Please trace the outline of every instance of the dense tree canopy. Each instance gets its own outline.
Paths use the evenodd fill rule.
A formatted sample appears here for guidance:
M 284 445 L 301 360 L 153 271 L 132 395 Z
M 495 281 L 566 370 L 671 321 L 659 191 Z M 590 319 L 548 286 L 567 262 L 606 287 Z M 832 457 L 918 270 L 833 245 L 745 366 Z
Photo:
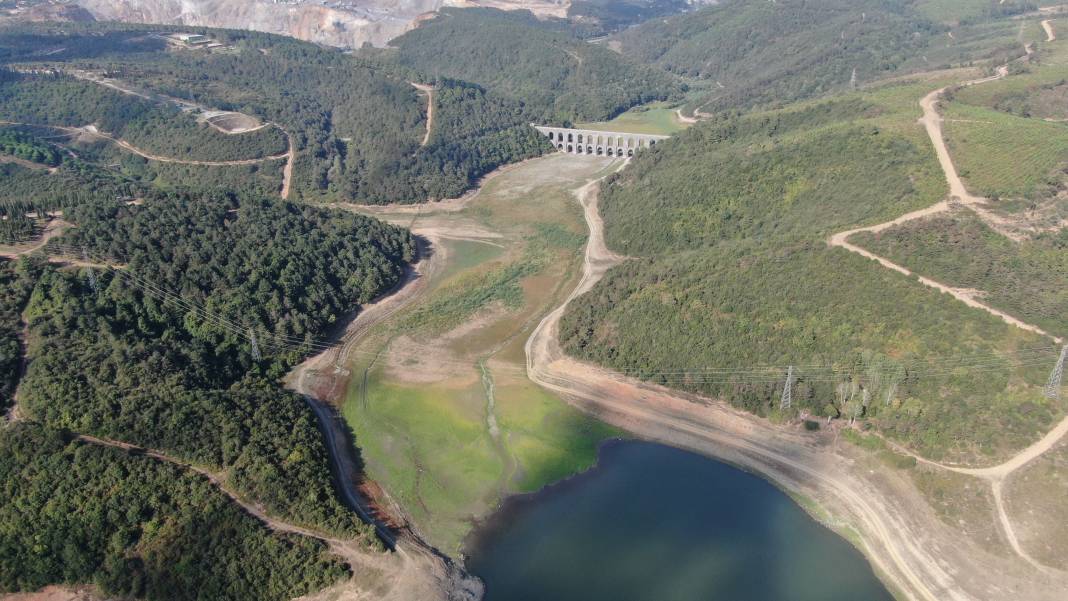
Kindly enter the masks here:
M 663 72 L 628 60 L 602 46 L 590 44 L 574 36 L 565 23 L 540 21 L 526 11 L 506 12 L 493 9 L 445 9 L 436 17 L 391 42 L 397 51 L 386 54 L 400 64 L 437 77 L 448 77 L 473 82 L 517 100 L 525 105 L 532 118 L 563 122 L 607 119 L 635 105 L 655 100 L 679 97 L 682 88 L 678 80 Z
M 90 258 L 124 263 L 123 269 L 97 273 L 95 291 L 83 273 L 48 270 L 40 277 L 25 311 L 30 326 L 29 367 L 23 381 L 25 414 L 46 424 L 157 448 L 196 463 L 227 470 L 231 484 L 277 513 L 302 522 L 345 532 L 364 531 L 355 516 L 342 507 L 333 492 L 325 450 L 313 416 L 299 396 L 278 390 L 272 382 L 294 361 L 309 350 L 300 341 L 316 338 L 339 317 L 396 283 L 403 263 L 413 257 L 409 234 L 371 219 L 253 198 L 159 194 L 139 206 L 113 201 L 90 202 L 74 208 L 67 217 L 79 226 L 62 242 L 89 249 Z M 250 355 L 248 330 L 259 331 L 264 355 L 260 362 Z M 159 289 L 181 296 L 180 302 L 164 302 Z
M 21 423 L 0 430 L 0 525 L 0 590 L 36 590 L 51 583 L 96 584 L 107 594 L 158 601 L 231 599 L 247 601 L 286 600 L 317 590 L 340 580 L 348 570 L 338 558 L 326 555 L 323 543 L 302 537 L 274 533 L 236 506 L 205 479 L 156 460 L 69 440 L 60 432 L 32 424 Z
M 18 263 L 0 258 L 0 411 L 6 411 L 11 403 L 20 374 L 23 351 L 21 338 L 22 332 L 21 313 L 30 295 L 39 268 L 28 260 Z
M 638 60 L 659 65 L 672 72 L 703 79 L 714 85 L 699 103 L 702 111 L 773 103 L 778 104 L 848 88 L 855 74 L 859 81 L 869 81 L 900 66 L 937 35 L 945 36 L 945 26 L 933 23 L 910 9 L 908 0 L 781 0 L 775 3 L 731 0 L 690 13 L 649 21 L 618 34 L 623 53 Z
M 230 46 L 226 51 L 170 52 L 142 40 L 156 39 L 153 27 L 112 24 L 72 24 L 60 32 L 41 26 L 0 29 L 0 47 L 7 46 L 8 63 L 47 61 L 46 66 L 62 71 L 75 68 L 106 74 L 119 81 L 216 109 L 240 111 L 277 124 L 293 135 L 298 151 L 292 186 L 293 197 L 311 200 L 341 200 L 367 203 L 418 202 L 463 192 L 495 166 L 537 155 L 549 148 L 528 127 L 531 112 L 520 102 L 474 88 L 468 93 L 453 95 L 435 107 L 437 120 L 457 124 L 464 135 L 454 136 L 455 130 L 442 130 L 437 143 L 421 147 L 427 116 L 426 98 L 409 83 L 433 79 L 391 61 L 369 56 L 350 57 L 339 51 L 269 34 L 199 29 Z M 267 156 L 285 150 L 285 138 L 275 127 L 229 137 L 164 104 L 122 94 L 93 83 L 40 75 L 9 74 L 0 88 L 9 116 L 20 116 L 25 121 L 81 126 L 94 123 L 158 154 L 192 159 L 229 160 Z M 117 163 L 126 175 L 173 190 L 176 182 L 206 190 L 234 179 L 235 168 L 180 169 L 127 156 L 120 160 L 111 154 L 107 163 Z M 237 173 L 237 180 L 262 190 L 269 187 L 257 174 Z M 281 172 L 282 162 L 240 169 Z M 40 48 L 61 47 L 68 50 L 42 58 Z M 441 81 L 448 90 L 464 85 Z

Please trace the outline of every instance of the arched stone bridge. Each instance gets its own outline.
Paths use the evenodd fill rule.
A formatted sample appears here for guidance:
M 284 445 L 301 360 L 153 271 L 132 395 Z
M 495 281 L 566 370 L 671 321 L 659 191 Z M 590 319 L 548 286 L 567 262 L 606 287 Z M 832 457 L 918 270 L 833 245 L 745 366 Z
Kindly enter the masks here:
M 639 149 L 650 147 L 669 136 L 591 130 L 533 125 L 535 129 L 547 137 L 556 148 L 562 152 L 603 156 L 630 157 Z

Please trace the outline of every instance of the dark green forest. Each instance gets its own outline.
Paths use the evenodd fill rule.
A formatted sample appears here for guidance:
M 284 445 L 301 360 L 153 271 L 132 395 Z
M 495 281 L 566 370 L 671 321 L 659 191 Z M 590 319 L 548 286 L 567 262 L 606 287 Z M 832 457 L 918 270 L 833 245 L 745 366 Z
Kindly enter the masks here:
M 0 154 L 10 155 L 20 159 L 53 167 L 59 165 L 62 160 L 62 153 L 55 147 L 41 143 L 32 136 L 25 133 L 9 129 L 0 129 Z
M 526 11 L 505 12 L 494 9 L 444 9 L 438 16 L 391 42 L 396 49 L 385 54 L 400 64 L 437 78 L 444 77 L 469 81 L 511 98 L 523 105 L 531 119 L 560 123 L 608 119 L 633 106 L 655 100 L 679 99 L 684 88 L 677 79 L 662 71 L 626 59 L 602 46 L 590 44 L 575 36 L 565 22 L 541 21 Z
M 222 196 L 156 195 L 140 206 L 101 202 L 76 206 L 67 217 L 78 225 L 63 243 L 89 249 L 90 257 L 124 264 L 122 270 L 96 272 L 96 290 L 85 272 L 45 271 L 36 286 L 24 312 L 29 323 L 29 366 L 23 380 L 25 393 L 21 408 L 26 415 L 51 426 L 128 441 L 228 473 L 228 481 L 241 493 L 258 500 L 276 515 L 337 532 L 371 534 L 336 498 L 330 479 L 327 456 L 314 417 L 298 395 L 278 390 L 274 381 L 310 349 L 299 340 L 313 340 L 341 315 L 393 285 L 414 250 L 409 234 L 371 219 L 253 198 Z M 246 331 L 259 331 L 264 357 L 258 363 L 252 356 Z M 180 295 L 186 305 L 161 301 L 157 288 Z M 193 304 L 204 308 L 212 317 L 189 308 Z
M 19 423 L 0 430 L 0 525 L 0 590 L 35 590 L 52 583 L 96 584 L 105 594 L 159 601 L 205 601 L 223 599 L 251 601 L 286 600 L 323 588 L 343 578 L 349 570 L 338 558 L 328 555 L 323 543 L 304 537 L 274 533 L 230 501 L 206 479 L 154 459 L 74 441 L 62 433 L 35 424 Z
M 797 100 L 849 89 L 854 80 L 860 84 L 884 77 L 929 54 L 932 61 L 916 65 L 920 69 L 931 69 L 962 60 L 985 57 L 1003 41 L 1018 51 L 1020 46 L 1013 38 L 991 40 L 977 47 L 971 47 L 963 35 L 959 41 L 967 55 L 952 54 L 943 48 L 949 26 L 931 21 L 919 11 L 911 0 L 781 0 L 777 2 L 753 2 L 746 0 L 730 0 L 690 13 L 652 20 L 617 34 L 624 55 L 642 62 L 658 65 L 671 72 L 704 80 L 708 90 L 690 104 L 706 114 L 735 107 L 778 106 Z M 1025 8 L 1013 5 L 1012 10 L 1018 12 Z M 985 34 L 974 31 L 968 38 Z
M 293 39 L 254 32 L 217 30 L 206 32 L 232 48 L 221 52 L 167 52 L 150 42 L 152 27 L 115 24 L 67 24 L 61 33 L 42 25 L 0 30 L 0 47 L 5 47 L 7 62 L 42 61 L 41 48 L 65 48 L 63 52 L 48 56 L 46 65 L 60 69 L 81 68 L 105 73 L 118 80 L 217 109 L 241 111 L 278 124 L 294 136 L 299 155 L 294 172 L 292 198 L 316 201 L 352 201 L 364 203 L 417 202 L 461 193 L 498 165 L 542 154 L 548 147 L 527 125 L 533 118 L 525 104 L 478 88 L 452 97 L 438 107 L 437 119 L 459 126 L 441 132 L 436 144 L 420 147 L 426 124 L 426 99 L 408 82 L 434 79 L 377 57 L 352 56 Z M 246 136 L 254 136 L 257 144 L 240 147 L 236 158 L 270 155 L 284 139 L 272 128 L 229 137 L 196 123 L 173 123 L 156 117 L 171 114 L 157 104 L 127 98 L 118 102 L 118 114 L 84 115 L 79 95 L 115 93 L 105 88 L 91 92 L 62 78 L 53 78 L 73 88 L 60 90 L 54 81 L 48 90 L 31 90 L 13 99 L 29 97 L 16 114 L 85 124 L 98 117 L 106 124 L 100 129 L 119 130 L 142 108 L 147 112 L 132 131 L 141 136 L 129 142 L 176 152 L 227 153 Z M 152 165 L 138 172 L 133 166 L 123 168 L 149 182 L 162 178 L 164 190 L 173 188 L 173 169 Z M 192 174 L 190 185 L 206 190 L 229 177 L 206 175 L 208 182 L 197 182 L 199 176 Z M 201 134 L 227 137 L 218 146 L 195 144 Z M 247 185 L 265 188 L 257 174 L 244 174 L 240 179 Z M 465 84 L 441 81 L 442 85 L 453 90 Z M 45 77 L 33 76 L 35 86 L 43 86 Z M 37 103 L 34 94 L 41 94 L 47 102 Z M 9 73 L 7 80 L 25 81 Z
M 23 351 L 21 339 L 23 327 L 21 313 L 32 291 L 38 270 L 30 261 L 14 262 L 0 258 L 0 317 L 0 411 L 7 411 L 11 404 L 20 373 Z
M 315 417 L 301 396 L 279 389 L 278 380 L 339 317 L 395 284 L 404 265 L 415 257 L 409 233 L 369 218 L 236 193 L 149 193 L 141 206 L 113 198 L 88 196 L 65 208 L 65 218 L 78 226 L 50 245 L 51 251 L 114 264 L 119 268 L 59 268 L 29 261 L 3 264 L 0 274 L 5 311 L 0 316 L 0 359 L 5 407 L 20 369 L 22 319 L 29 323 L 25 349 L 28 365 L 20 383 L 19 417 L 52 430 L 93 435 L 150 448 L 220 474 L 228 488 L 278 518 L 379 546 L 372 529 L 340 503 L 331 478 L 327 453 Z M 53 450 L 29 461 L 25 453 L 5 454 L 5 476 L 12 498 L 25 498 L 9 510 L 49 517 L 65 511 L 40 491 L 65 490 L 80 480 L 93 504 L 73 494 L 62 501 L 93 509 L 79 514 L 85 522 L 58 521 L 49 528 L 5 514 L 0 553 L 26 567 L 0 583 L 5 588 L 35 588 L 50 582 L 95 582 L 109 591 L 152 599 L 167 598 L 167 586 L 178 586 L 193 598 L 286 599 L 331 583 L 345 572 L 336 561 L 323 559 L 318 544 L 271 535 L 198 477 L 185 476 L 149 457 L 127 466 L 121 453 L 66 443 L 50 430 L 39 445 Z M 20 423 L 0 433 L 0 446 L 30 436 Z M 255 357 L 246 333 L 255 330 L 263 357 Z M 231 577 L 238 560 L 250 580 Z M 50 536 L 27 546 L 34 533 L 33 527 Z M 144 507 L 128 514 L 111 515 L 119 507 Z M 31 484 L 12 474 L 37 473 Z M 104 523 L 93 517 L 102 511 L 110 517 Z M 98 534 L 121 532 L 115 540 Z M 239 543 L 218 549 L 221 540 Z

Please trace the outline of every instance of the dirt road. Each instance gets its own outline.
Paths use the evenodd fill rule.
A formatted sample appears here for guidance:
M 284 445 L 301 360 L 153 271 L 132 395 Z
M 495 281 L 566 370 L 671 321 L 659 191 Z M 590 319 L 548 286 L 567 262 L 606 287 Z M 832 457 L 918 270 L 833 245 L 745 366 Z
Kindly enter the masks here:
M 988 200 L 970 193 L 959 176 L 944 140 L 942 129 L 942 119 L 936 105 L 947 88 L 943 87 L 930 92 L 919 101 L 923 114 L 921 121 L 930 139 L 950 190 L 950 197 L 974 212 L 985 222 L 1001 233 L 1020 242 L 1018 235 L 1006 233 L 1005 221 L 984 207 Z M 905 267 L 848 242 L 849 237 L 860 232 L 877 233 L 898 225 L 949 211 L 951 202 L 943 200 L 929 207 L 903 215 L 895 219 L 876 225 L 857 228 L 834 234 L 827 241 L 830 246 L 837 246 L 879 262 L 882 266 L 913 277 L 913 272 Z M 1058 343 L 1064 343 L 1062 338 L 1051 334 L 1039 327 L 1025 322 L 1007 313 L 977 300 L 972 291 L 952 287 L 923 276 L 917 276 L 921 283 L 951 295 L 967 305 L 987 312 L 1012 325 L 1050 338 Z M 997 80 L 1007 76 L 1007 67 L 1000 67 L 995 75 L 966 82 L 960 85 L 969 86 Z
M 285 132 L 288 140 L 288 149 L 286 155 L 286 162 L 283 171 L 283 180 L 280 195 L 282 199 L 288 199 L 291 187 L 293 169 L 296 158 L 296 151 L 295 142 L 292 134 Z
M 1046 42 L 1051 42 L 1056 40 L 1056 35 L 1051 23 L 1051 19 L 1046 19 L 1041 21 L 1041 25 L 1045 32 L 1047 37 Z
M 41 249 L 52 239 L 62 234 L 71 224 L 61 219 L 52 219 L 48 223 L 42 233 L 41 237 L 36 240 L 25 243 L 13 244 L 0 244 L 0 257 L 11 258 L 16 258 L 20 256 L 31 254 Z
M 428 143 L 432 133 L 434 117 L 434 86 L 412 82 L 408 82 L 415 88 L 426 94 L 427 98 L 426 127 L 426 131 L 420 145 L 425 147 Z

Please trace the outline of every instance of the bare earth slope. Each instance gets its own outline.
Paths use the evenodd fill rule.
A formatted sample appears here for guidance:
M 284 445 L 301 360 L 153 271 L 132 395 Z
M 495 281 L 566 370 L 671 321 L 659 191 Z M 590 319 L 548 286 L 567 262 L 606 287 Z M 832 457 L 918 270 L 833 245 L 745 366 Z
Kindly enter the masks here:
M 282 3 L 269 0 L 79 0 L 79 4 L 87 9 L 97 20 L 115 20 L 128 22 L 177 24 L 254 30 L 291 36 L 304 40 L 333 46 L 357 48 L 367 41 L 379 47 L 415 26 L 420 16 L 446 6 L 489 6 L 502 9 L 526 9 L 541 15 L 565 16 L 570 0 L 492 0 L 488 2 L 456 0 L 350 0 L 336 4 L 344 7 L 332 8 L 313 2 L 298 2 Z

